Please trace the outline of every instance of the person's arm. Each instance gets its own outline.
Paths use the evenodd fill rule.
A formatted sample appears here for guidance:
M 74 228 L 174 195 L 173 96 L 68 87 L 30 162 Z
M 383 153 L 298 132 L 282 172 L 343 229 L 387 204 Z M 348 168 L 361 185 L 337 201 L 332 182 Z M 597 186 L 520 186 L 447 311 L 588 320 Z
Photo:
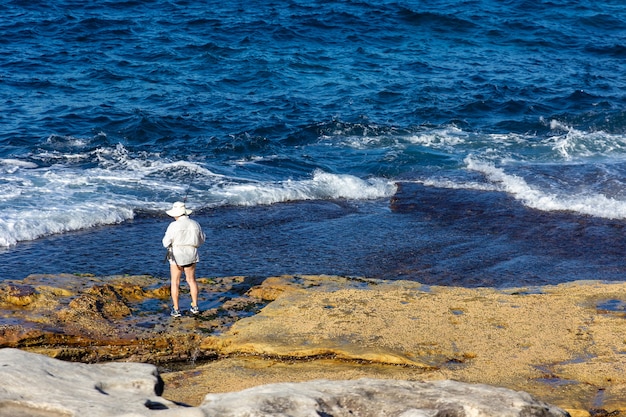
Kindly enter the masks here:
M 197 246 L 200 246 L 205 243 L 206 237 L 202 229 L 200 229 L 199 232 L 199 245 Z
M 167 248 L 168 247 L 173 243 L 172 229 L 170 224 L 167 229 L 163 238 L 162 241 L 163 246 Z

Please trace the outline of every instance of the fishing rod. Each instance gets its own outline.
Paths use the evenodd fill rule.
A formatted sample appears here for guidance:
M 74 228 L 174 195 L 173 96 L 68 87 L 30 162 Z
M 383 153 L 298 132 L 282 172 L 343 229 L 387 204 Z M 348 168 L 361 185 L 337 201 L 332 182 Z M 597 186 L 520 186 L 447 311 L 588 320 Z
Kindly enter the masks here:
M 187 201 L 190 190 L 195 178 L 195 176 L 197 173 L 197 169 L 193 171 L 189 182 L 187 185 L 187 187 L 183 201 L 183 203 L 186 203 Z

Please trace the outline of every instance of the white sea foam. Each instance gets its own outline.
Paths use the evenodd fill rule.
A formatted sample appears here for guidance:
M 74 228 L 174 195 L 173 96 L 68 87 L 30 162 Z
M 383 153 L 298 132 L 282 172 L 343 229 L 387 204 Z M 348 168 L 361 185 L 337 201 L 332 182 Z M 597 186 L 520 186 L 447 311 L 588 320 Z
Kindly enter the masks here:
M 557 152 L 564 160 L 571 160 L 574 156 L 587 157 L 594 155 L 594 149 L 587 146 L 587 143 L 593 143 L 593 146 L 597 148 L 598 144 L 602 143 L 606 135 L 602 133 L 591 133 L 583 132 L 572 127 L 564 124 L 553 119 L 550 124 L 550 128 L 554 131 L 564 131 L 564 133 L 554 135 L 546 140 L 551 145 L 553 150 Z
M 61 144 L 67 147 L 82 148 L 87 144 L 88 140 L 81 138 L 75 137 L 70 135 L 66 136 L 55 135 L 51 135 L 47 138 L 46 143 L 58 145 Z M 101 136 L 106 137 L 106 134 L 101 132 L 96 136 Z
M 601 131 L 582 131 L 557 120 L 551 120 L 549 124 L 550 128 L 553 132 L 551 136 L 541 142 L 551 148 L 554 152 L 564 160 L 569 161 L 577 159 L 587 159 L 602 156 L 606 156 L 617 157 L 626 153 L 626 137 L 621 134 L 612 134 Z
M 482 191 L 499 191 L 500 189 L 494 184 L 471 181 L 463 181 L 441 178 L 427 178 L 429 179 L 412 180 L 408 181 L 404 180 L 401 182 L 410 183 L 416 183 L 431 187 L 454 189 L 464 189 Z
M 450 126 L 445 128 L 432 130 L 409 137 L 409 142 L 432 148 L 445 148 L 458 146 L 466 143 L 470 135 L 462 130 L 454 126 Z
M 130 152 L 121 144 L 85 150 L 83 141 L 73 138 L 56 137 L 49 140 L 59 145 L 59 150 L 41 152 L 30 156 L 28 161 L 8 158 L 0 160 L 0 204 L 3 213 L 0 222 L 0 247 L 44 236 L 122 222 L 132 218 L 137 210 L 163 212 L 174 200 L 186 198 L 195 210 L 223 205 L 255 206 L 294 201 L 325 199 L 359 200 L 389 198 L 396 192 L 395 180 L 376 177 L 367 178 L 318 170 L 303 178 L 301 172 L 291 171 L 298 178 L 284 179 L 285 170 L 268 171 L 267 157 L 253 157 L 211 167 L 203 160 L 172 160 L 151 152 Z M 383 150 L 386 156 L 395 156 L 383 161 L 381 152 L 375 153 L 376 163 L 387 166 L 390 172 L 396 156 L 407 166 L 397 169 L 402 174 L 414 164 L 422 177 L 414 181 L 425 185 L 453 189 L 506 192 L 529 207 L 547 211 L 568 211 L 605 218 L 626 218 L 626 202 L 621 200 L 620 182 L 610 179 L 623 177 L 620 170 L 598 170 L 598 184 L 588 184 L 588 177 L 573 181 L 559 177 L 559 171 L 546 171 L 540 164 L 583 164 L 626 158 L 626 143 L 623 137 L 599 132 L 582 132 L 553 120 L 551 136 L 544 138 L 514 134 L 491 134 L 469 133 L 453 126 L 434 129 L 408 137 L 376 135 L 363 138 L 355 136 L 340 142 L 339 153 L 347 147 L 358 148 L 359 152 L 338 155 L 340 159 L 356 165 L 373 161 L 363 149 Z M 406 152 L 409 147 L 433 148 L 438 155 L 450 155 L 446 170 L 432 169 L 440 160 L 430 160 L 421 153 Z M 578 170 L 583 175 L 590 171 Z
M 593 158 L 617 158 L 626 155 L 626 136 L 622 134 L 613 134 L 602 131 L 584 131 L 557 120 L 545 122 L 552 132 L 546 137 L 539 137 L 533 134 L 505 133 L 493 133 L 487 134 L 472 132 L 467 132 L 454 126 L 450 126 L 426 130 L 408 137 L 406 141 L 411 144 L 422 146 L 426 148 L 449 152 L 451 156 L 467 155 L 469 153 L 480 153 L 483 159 L 501 160 L 507 158 L 524 162 L 535 161 L 555 162 L 562 161 L 568 162 L 586 160 Z M 397 147 L 404 148 L 403 142 L 398 142 Z
M 30 169 L 37 168 L 37 164 L 32 162 L 15 159 L 8 158 L 6 159 L 0 159 L 0 164 L 3 170 L 7 170 L 7 172 L 12 173 L 16 170 L 21 168 L 24 169 Z
M 45 236 L 110 224 L 120 223 L 134 217 L 132 208 L 109 204 L 96 204 L 84 203 L 67 206 L 57 206 L 39 207 L 28 209 L 24 208 L 19 210 L 11 209 L 3 209 L 3 216 L 0 220 L 0 246 L 12 246 L 19 242 L 33 240 Z
M 277 182 L 261 182 L 241 184 L 226 184 L 215 188 L 212 193 L 226 204 L 247 206 L 272 204 L 282 202 L 321 199 L 347 199 L 362 200 L 384 198 L 392 196 L 396 189 L 393 182 L 379 178 L 363 179 L 350 175 L 332 174 L 316 170 L 312 179 L 296 181 L 292 180 Z
M 321 199 L 372 199 L 389 197 L 396 191 L 393 182 L 379 178 L 363 179 L 354 176 L 333 174 L 317 171 L 309 179 L 276 181 L 256 181 L 218 174 L 194 162 L 133 159 L 127 155 L 106 168 L 98 167 L 80 170 L 59 164 L 43 168 L 27 165 L 30 169 L 17 175 L 0 176 L 0 190 L 4 192 L 0 200 L 3 207 L 0 222 L 0 246 L 11 246 L 21 241 L 27 241 L 46 236 L 123 222 L 132 218 L 137 210 L 144 210 L 162 212 L 175 200 L 185 198 L 191 188 L 190 202 L 194 209 L 224 205 L 240 205 L 245 206 L 264 205 L 290 201 Z M 125 153 L 118 148 L 116 156 Z
M 544 211 L 569 211 L 585 215 L 611 219 L 626 219 L 626 201 L 610 198 L 602 194 L 591 192 L 580 194 L 566 194 L 553 190 L 547 190 L 528 184 L 526 180 L 520 176 L 506 173 L 502 167 L 497 167 L 491 163 L 482 162 L 468 156 L 465 161 L 469 170 L 480 172 L 493 184 L 502 191 L 508 193 L 528 207 Z

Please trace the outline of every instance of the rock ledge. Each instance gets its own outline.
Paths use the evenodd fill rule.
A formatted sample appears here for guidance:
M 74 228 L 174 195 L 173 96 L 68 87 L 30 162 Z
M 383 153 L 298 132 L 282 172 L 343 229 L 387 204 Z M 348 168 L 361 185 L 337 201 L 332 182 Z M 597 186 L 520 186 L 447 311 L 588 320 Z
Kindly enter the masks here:
M 131 363 L 82 364 L 65 362 L 42 355 L 6 348 L 0 351 L 0 417 L 66 417 L 86 415 L 90 417 L 131 417 L 154 416 L 200 417 L 217 416 L 225 417 L 274 416 L 324 416 L 345 417 L 357 415 L 362 417 L 377 416 L 430 417 L 438 416 L 459 417 L 567 417 L 566 411 L 536 400 L 527 393 L 477 384 L 473 385 L 452 381 L 423 382 L 365 379 L 350 381 L 335 381 L 321 380 L 302 383 L 284 383 L 265 385 L 234 393 L 208 394 L 199 407 L 186 407 L 158 396 L 164 387 L 155 367 L 147 364 Z

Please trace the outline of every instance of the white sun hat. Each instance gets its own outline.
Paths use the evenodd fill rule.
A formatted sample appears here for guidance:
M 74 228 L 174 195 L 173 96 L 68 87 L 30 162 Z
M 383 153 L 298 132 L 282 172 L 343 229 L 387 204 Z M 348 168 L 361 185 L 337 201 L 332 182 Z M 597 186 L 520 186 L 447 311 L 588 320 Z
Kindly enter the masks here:
M 190 210 L 185 207 L 185 203 L 180 201 L 178 202 L 173 203 L 172 209 L 166 211 L 167 214 L 172 217 L 179 217 L 184 215 L 188 215 L 192 213 L 192 210 Z

